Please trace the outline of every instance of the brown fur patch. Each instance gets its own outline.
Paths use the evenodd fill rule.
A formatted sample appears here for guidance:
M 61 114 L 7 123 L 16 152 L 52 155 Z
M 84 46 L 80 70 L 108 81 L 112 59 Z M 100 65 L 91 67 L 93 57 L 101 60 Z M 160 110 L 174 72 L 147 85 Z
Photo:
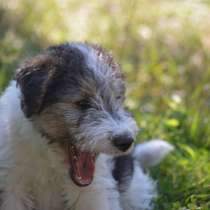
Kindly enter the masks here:
M 63 103 L 59 103 L 50 106 L 43 111 L 39 116 L 36 116 L 32 117 L 32 118 L 36 125 L 43 135 L 47 136 L 50 140 L 54 140 L 55 141 L 59 139 L 59 141 L 65 141 L 70 135 L 69 136 L 69 131 L 67 123 L 65 121 L 65 111 L 71 108 L 71 104 Z

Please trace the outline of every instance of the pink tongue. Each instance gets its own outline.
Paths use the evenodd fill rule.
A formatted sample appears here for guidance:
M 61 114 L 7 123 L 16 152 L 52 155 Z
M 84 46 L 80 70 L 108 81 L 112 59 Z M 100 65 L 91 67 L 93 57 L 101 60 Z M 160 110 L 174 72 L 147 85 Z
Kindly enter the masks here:
M 95 164 L 95 155 L 94 155 L 91 153 L 84 151 L 80 151 L 78 150 L 73 146 L 72 145 L 69 151 L 69 156 L 70 172 L 69 172 L 73 181 L 79 186 L 86 186 L 90 184 L 91 184 L 92 181 L 94 176 Z

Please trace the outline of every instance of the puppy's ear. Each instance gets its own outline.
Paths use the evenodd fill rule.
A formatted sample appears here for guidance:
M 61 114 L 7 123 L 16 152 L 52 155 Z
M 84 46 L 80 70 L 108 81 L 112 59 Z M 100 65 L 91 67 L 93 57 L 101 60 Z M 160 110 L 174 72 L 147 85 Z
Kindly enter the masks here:
M 41 111 L 43 103 L 44 98 L 47 91 L 48 86 L 51 80 L 54 73 L 56 64 L 55 63 L 55 59 L 48 55 L 39 55 L 25 62 L 18 70 L 16 76 L 17 85 L 20 87 L 21 93 L 21 107 L 26 116 L 26 117 L 30 117 L 34 114 L 38 114 Z

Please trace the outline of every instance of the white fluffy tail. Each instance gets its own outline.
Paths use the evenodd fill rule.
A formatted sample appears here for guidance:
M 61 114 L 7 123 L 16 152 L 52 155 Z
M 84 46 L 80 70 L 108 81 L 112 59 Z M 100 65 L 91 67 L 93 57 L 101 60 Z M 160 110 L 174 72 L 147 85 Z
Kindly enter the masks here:
M 175 148 L 170 144 L 165 141 L 157 139 L 155 139 L 147 142 L 141 143 L 136 146 L 134 152 L 134 158 L 137 159 L 140 163 L 141 167 L 146 168 L 148 168 L 156 165 L 160 163 L 165 156 Z

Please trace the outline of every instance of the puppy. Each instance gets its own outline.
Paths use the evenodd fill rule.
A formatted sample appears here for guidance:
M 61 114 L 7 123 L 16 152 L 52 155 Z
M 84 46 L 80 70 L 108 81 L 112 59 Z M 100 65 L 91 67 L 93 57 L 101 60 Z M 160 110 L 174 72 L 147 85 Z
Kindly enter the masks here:
M 137 131 L 137 127 L 134 119 L 123 107 L 125 88 L 123 77 L 119 66 L 110 55 L 97 45 L 78 43 L 69 43 L 51 47 L 39 55 L 24 62 L 16 72 L 16 76 L 2 96 L 0 102 L 0 192 L 1 210 L 59 210 L 63 209 L 74 210 L 141 210 L 152 209 L 152 200 L 156 196 L 155 183 L 142 169 L 158 163 L 168 152 L 172 150 L 172 146 L 161 140 L 152 141 L 134 147 L 134 141 Z

